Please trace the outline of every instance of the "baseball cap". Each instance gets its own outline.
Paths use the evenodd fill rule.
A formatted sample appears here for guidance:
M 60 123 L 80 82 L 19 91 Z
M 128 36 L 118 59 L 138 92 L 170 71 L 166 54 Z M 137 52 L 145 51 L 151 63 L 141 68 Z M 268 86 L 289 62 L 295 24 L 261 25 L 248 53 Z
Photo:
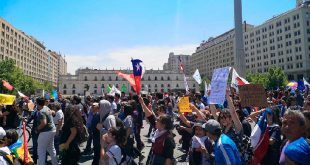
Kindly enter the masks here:
M 202 127 L 206 130 L 204 131 L 211 132 L 209 133 L 214 134 L 218 131 L 216 130 L 221 130 L 221 126 L 219 122 L 213 119 L 208 120 L 205 124 L 204 123 Z
M 4 138 L 6 135 L 6 134 L 5 130 L 1 127 L 0 128 L 0 140 Z

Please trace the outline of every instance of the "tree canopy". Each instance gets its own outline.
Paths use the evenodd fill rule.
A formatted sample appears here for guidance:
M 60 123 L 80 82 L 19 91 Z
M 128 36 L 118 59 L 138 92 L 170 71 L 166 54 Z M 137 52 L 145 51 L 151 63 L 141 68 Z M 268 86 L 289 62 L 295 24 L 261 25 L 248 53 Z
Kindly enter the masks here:
M 50 82 L 46 81 L 42 83 L 39 82 L 30 77 L 25 75 L 21 69 L 15 66 L 15 61 L 11 59 L 8 60 L 0 61 L 0 80 L 5 80 L 11 84 L 17 90 L 9 91 L 3 87 L 1 82 L 0 88 L 0 92 L 3 93 L 13 94 L 16 95 L 18 90 L 28 96 L 34 94 L 38 90 L 42 90 L 51 91 L 53 88 Z
M 274 90 L 280 87 L 284 86 L 288 83 L 287 76 L 281 68 L 276 67 L 272 67 L 271 69 L 270 67 L 267 73 L 257 73 L 255 74 L 247 72 L 246 79 L 252 84 L 261 84 L 266 88 L 269 90 Z

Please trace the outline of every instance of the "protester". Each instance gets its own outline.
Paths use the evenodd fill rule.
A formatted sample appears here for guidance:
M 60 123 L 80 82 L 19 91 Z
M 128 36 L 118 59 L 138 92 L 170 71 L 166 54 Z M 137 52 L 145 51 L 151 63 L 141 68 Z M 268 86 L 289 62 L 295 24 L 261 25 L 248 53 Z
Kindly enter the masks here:
M 64 120 L 64 115 L 61 108 L 60 104 L 57 102 L 54 103 L 50 105 L 52 105 L 51 111 L 52 109 L 55 113 L 54 118 L 53 116 L 53 121 L 56 127 L 56 133 L 54 141 L 54 143 L 57 155 L 59 155 L 59 148 L 60 140 L 60 136 L 62 132 L 62 128 Z
M 79 110 L 79 107 L 75 105 L 68 105 L 65 110 L 64 119 L 64 123 L 60 140 L 61 146 L 60 144 L 61 156 L 62 154 L 61 164 L 66 165 L 77 165 L 80 158 L 79 140 L 80 132 L 79 130 L 81 130 L 83 126 L 83 122 L 81 114 Z
M 56 155 L 56 151 L 54 145 L 54 138 L 56 133 L 56 129 L 54 123 L 53 124 L 52 111 L 46 106 L 45 105 L 45 99 L 39 97 L 36 101 L 39 113 L 39 120 L 37 125 L 38 125 L 37 129 L 35 130 L 38 134 L 39 132 L 38 141 L 38 150 L 37 148 L 38 156 L 38 165 L 45 165 L 46 156 L 46 152 L 48 152 L 51 157 L 53 165 L 57 165 L 58 161 Z
M 236 145 L 233 140 L 229 138 L 226 134 L 222 133 L 222 128 L 220 124 L 216 120 L 210 119 L 203 126 L 206 131 L 208 137 L 209 137 L 215 142 L 214 147 L 215 160 L 215 164 L 224 165 L 242 165 L 240 154 Z
M 94 157 L 92 163 L 92 165 L 99 165 L 100 155 L 100 147 L 101 149 L 100 142 L 100 132 L 96 127 L 100 122 L 99 104 L 100 103 L 94 102 L 92 108 L 92 113 L 93 117 L 91 122 L 91 126 L 90 128 L 92 136 L 93 143 L 94 149 L 93 147 L 94 153 Z
M 122 163 L 122 153 L 121 148 L 120 146 L 124 143 L 125 139 L 126 132 L 127 131 L 122 128 L 118 128 L 112 127 L 108 130 L 107 134 L 103 135 L 103 140 L 107 143 L 107 147 L 102 148 L 101 153 L 101 160 L 102 158 L 105 162 L 105 164 L 112 165 L 118 165 Z
M 296 110 L 292 110 L 288 109 L 285 113 L 283 118 L 281 131 L 285 136 L 287 139 L 282 148 L 281 154 L 280 156 L 279 163 L 280 165 L 284 165 L 285 163 L 285 151 L 288 145 L 289 144 L 305 135 L 306 125 L 306 121 L 304 116 L 300 111 Z
M 145 114 L 145 117 L 154 125 L 156 125 L 156 130 L 153 138 L 152 139 L 152 145 L 151 150 L 149 154 L 148 159 L 146 164 L 155 165 L 160 165 L 165 164 L 169 165 L 172 164 L 173 158 L 173 151 L 175 147 L 173 136 L 171 132 L 172 128 L 173 130 L 173 125 L 172 118 L 167 115 L 165 115 L 159 116 L 156 120 L 155 114 L 146 106 L 142 97 L 139 97 L 139 101 Z
M 11 152 L 9 148 L 7 146 L 6 138 L 6 134 L 5 130 L 1 127 L 0 128 L 0 164 L 3 165 L 11 165 L 13 162 L 13 157 L 11 156 Z
M 273 111 L 269 107 L 266 111 L 267 115 L 267 127 L 269 131 L 269 137 L 270 135 L 269 141 L 269 145 L 268 150 L 266 154 L 261 162 L 261 165 L 276 164 L 279 162 L 280 152 L 281 139 L 281 135 L 280 128 L 277 122 L 276 117 Z

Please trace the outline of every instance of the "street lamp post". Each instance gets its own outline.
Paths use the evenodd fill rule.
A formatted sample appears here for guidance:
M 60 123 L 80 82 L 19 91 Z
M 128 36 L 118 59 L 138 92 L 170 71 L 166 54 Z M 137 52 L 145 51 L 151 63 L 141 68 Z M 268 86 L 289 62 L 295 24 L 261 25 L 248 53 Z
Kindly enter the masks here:
M 243 38 L 242 19 L 242 5 L 241 0 L 234 0 L 234 14 L 235 32 L 235 46 L 234 62 L 235 68 L 241 77 L 245 77 L 245 68 L 246 70 L 245 63 L 245 58 L 244 45 Z

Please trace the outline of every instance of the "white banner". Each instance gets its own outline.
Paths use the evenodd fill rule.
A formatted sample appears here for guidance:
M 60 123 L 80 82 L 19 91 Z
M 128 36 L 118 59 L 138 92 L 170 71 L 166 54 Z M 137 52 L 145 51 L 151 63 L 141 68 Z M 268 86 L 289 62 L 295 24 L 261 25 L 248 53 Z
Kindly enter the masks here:
M 189 88 L 186 78 L 185 74 L 183 74 L 184 76 L 184 84 L 186 92 L 187 95 L 189 92 Z
M 193 77 L 199 85 L 200 83 L 201 85 L 201 80 L 202 82 L 200 74 L 197 68 L 194 74 L 193 73 Z
M 225 100 L 226 89 L 227 87 L 227 82 L 230 71 L 230 67 L 227 67 L 223 68 L 219 68 L 214 70 L 211 82 L 211 93 L 209 99 L 210 100 L 209 103 L 212 104 L 223 104 Z

